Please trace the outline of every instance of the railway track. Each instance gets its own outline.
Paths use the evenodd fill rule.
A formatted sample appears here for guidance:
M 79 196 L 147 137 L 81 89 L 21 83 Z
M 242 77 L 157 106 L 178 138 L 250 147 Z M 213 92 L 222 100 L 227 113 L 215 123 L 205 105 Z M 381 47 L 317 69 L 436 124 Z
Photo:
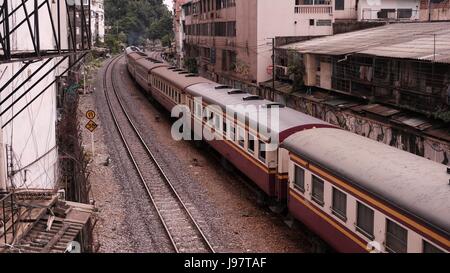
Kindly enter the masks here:
M 106 68 L 103 81 L 103 86 L 106 100 L 116 128 L 131 160 L 136 170 L 141 182 L 150 201 L 155 208 L 162 225 L 176 253 L 214 253 L 215 251 L 183 201 L 177 192 L 156 158 L 145 142 L 141 134 L 127 112 L 118 93 L 113 72 L 115 66 L 122 56 L 118 56 L 109 63 Z

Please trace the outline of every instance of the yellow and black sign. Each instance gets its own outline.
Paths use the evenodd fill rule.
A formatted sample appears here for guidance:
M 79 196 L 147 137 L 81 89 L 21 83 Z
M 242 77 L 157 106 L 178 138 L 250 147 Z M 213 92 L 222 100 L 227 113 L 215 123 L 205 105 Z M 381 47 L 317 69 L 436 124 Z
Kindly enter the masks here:
M 86 125 L 85 127 L 91 132 L 94 132 L 98 126 L 93 120 L 90 120 Z
M 86 116 L 89 120 L 93 120 L 96 116 L 96 113 L 94 111 L 90 110 L 86 112 Z

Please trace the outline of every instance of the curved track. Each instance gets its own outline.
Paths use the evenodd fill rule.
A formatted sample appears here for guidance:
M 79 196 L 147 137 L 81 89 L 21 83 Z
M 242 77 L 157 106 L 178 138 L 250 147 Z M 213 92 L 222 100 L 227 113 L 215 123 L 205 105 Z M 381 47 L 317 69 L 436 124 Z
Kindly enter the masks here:
M 127 112 L 118 93 L 113 74 L 114 67 L 122 56 L 118 56 L 108 63 L 105 72 L 103 85 L 104 91 L 108 106 L 114 122 L 122 141 L 144 187 L 150 201 L 156 209 L 157 213 L 175 252 L 180 253 L 214 253 L 215 251 L 188 209 L 182 200 L 156 158 L 143 139 L 140 133 Z M 111 91 L 114 96 L 110 96 Z

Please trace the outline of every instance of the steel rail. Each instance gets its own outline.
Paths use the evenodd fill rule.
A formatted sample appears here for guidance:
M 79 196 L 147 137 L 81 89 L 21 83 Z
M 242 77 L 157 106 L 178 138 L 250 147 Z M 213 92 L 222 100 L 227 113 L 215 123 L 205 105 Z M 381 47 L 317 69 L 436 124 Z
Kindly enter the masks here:
M 159 218 L 162 223 L 167 234 L 177 254 L 181 252 L 174 237 L 171 233 L 169 228 L 153 195 L 132 152 L 120 126 L 112 106 L 107 87 L 108 79 L 108 72 L 110 70 L 112 90 L 119 104 L 122 111 L 133 130 L 139 141 L 143 146 L 148 156 L 154 164 L 162 179 L 169 188 L 175 197 L 175 201 L 182 207 L 189 220 L 192 224 L 194 229 L 199 235 L 208 252 L 215 253 L 213 248 L 198 224 L 176 190 L 156 158 L 149 148 L 136 126 L 130 117 L 124 106 L 121 98 L 116 89 L 118 89 L 113 76 L 112 76 L 114 68 L 122 55 L 120 55 L 112 60 L 107 66 L 105 70 L 104 81 L 104 90 L 108 106 L 112 116 L 113 120 L 128 153 L 150 199 L 157 212 Z

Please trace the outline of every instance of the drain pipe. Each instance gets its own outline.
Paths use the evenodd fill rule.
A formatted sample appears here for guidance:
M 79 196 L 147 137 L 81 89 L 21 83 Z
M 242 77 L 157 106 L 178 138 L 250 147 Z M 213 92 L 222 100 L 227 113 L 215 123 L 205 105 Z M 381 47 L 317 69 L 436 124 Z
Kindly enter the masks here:
M 3 130 L 0 129 L 0 192 L 5 192 L 7 191 L 6 176 L 7 178 L 6 171 L 6 167 L 5 169 L 6 164 L 5 157 L 5 150 L 4 148 L 5 146 L 3 142 Z

